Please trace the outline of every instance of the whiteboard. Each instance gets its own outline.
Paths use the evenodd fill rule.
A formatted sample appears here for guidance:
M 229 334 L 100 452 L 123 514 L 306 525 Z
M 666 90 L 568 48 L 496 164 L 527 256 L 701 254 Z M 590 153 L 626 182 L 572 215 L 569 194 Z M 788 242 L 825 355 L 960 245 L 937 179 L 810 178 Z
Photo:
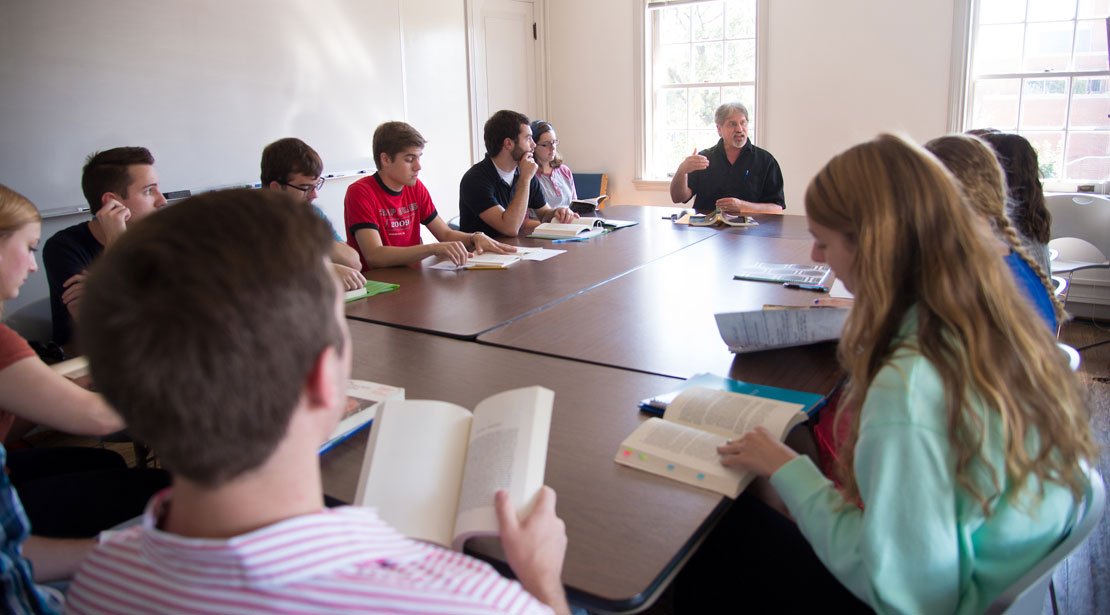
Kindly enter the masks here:
M 321 153 L 327 173 L 372 167 L 371 136 L 379 122 L 404 118 L 405 104 L 398 2 L 394 0 L 176 0 L 0 0 L 0 182 L 28 196 L 47 215 L 62 215 L 85 205 L 80 189 L 80 169 L 90 152 L 125 145 L 143 145 L 153 152 L 163 191 L 192 190 L 258 182 L 261 148 L 279 138 L 296 135 Z

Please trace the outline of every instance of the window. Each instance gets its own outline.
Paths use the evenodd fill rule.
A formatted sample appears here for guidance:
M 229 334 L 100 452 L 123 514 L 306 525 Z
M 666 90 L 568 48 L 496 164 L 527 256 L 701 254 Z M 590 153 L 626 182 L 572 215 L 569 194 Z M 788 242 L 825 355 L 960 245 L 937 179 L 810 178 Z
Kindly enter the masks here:
M 971 3 L 971 55 L 963 129 L 990 128 L 1021 133 L 1036 147 L 1043 177 L 1047 180 L 1072 183 L 1110 181 L 1110 70 L 1107 47 L 1107 18 L 1110 14 L 1110 0 L 978 0 Z
M 714 111 L 723 102 L 741 101 L 750 111 L 753 129 L 757 116 L 756 103 L 757 0 L 715 0 L 678 2 L 647 1 L 644 19 L 644 127 L 641 178 L 663 180 L 672 176 L 679 163 L 695 149 L 703 149 L 714 145 L 718 139 L 714 119 Z

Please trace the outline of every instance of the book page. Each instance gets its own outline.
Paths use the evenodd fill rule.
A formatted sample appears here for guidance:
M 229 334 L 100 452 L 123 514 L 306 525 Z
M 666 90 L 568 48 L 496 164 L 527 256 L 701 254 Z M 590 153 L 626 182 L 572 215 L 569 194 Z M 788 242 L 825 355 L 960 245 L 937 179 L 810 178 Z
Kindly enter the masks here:
M 695 386 L 684 390 L 668 404 L 663 419 L 712 433 L 717 440 L 737 438 L 758 426 L 763 426 L 783 440 L 790 427 L 805 420 L 802 405 L 751 395 L 741 394 Z
M 500 393 L 484 400 L 475 408 L 456 521 L 454 547 L 459 550 L 469 537 L 481 534 L 496 535 L 499 530 L 493 498 L 497 490 L 506 489 L 520 517 L 527 516 L 536 496 L 543 485 L 554 393 L 546 388 L 534 386 Z
M 381 403 L 390 399 L 404 399 L 404 388 L 381 384 L 363 380 L 349 380 L 347 387 L 347 400 L 340 421 L 336 426 L 328 440 L 320 446 L 319 453 L 325 452 L 357 431 L 374 419 Z
M 406 536 L 450 547 L 471 423 L 471 412 L 456 405 L 440 401 L 391 400 L 383 404 L 372 427 L 354 505 L 376 507 L 381 518 Z
M 659 418 L 651 418 L 644 422 L 622 443 L 615 460 L 619 463 L 682 482 L 714 491 L 735 498 L 753 477 L 740 469 L 722 467 L 717 449 L 727 438 L 682 424 L 670 422 Z
M 715 315 L 721 337 L 732 352 L 739 353 L 809 344 L 824 341 L 839 339 L 841 330 L 849 312 L 848 308 L 799 308 L 793 309 L 758 310 L 745 312 L 721 313 Z

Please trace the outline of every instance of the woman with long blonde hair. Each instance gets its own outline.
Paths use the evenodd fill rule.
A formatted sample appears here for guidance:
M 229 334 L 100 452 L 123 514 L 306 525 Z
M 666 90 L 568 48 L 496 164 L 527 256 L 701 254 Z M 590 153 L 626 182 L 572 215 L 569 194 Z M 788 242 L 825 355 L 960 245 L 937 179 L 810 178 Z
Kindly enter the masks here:
M 964 134 L 952 134 L 934 139 L 925 144 L 925 148 L 937 157 L 958 180 L 970 206 L 984 224 L 986 233 L 999 239 L 990 244 L 995 245 L 1009 267 L 1019 288 L 1055 333 L 1059 323 L 1067 319 L 1062 304 L 1056 299 L 1052 282 L 1040 262 L 1032 257 L 1023 245 L 1006 213 L 1007 189 L 1005 175 L 991 147 L 978 137 Z
M 883 135 L 835 156 L 811 182 L 804 197 L 816 262 L 827 262 L 856 298 L 842 334 L 837 355 L 849 378 L 846 403 L 858 408 L 840 451 L 842 489 L 837 489 L 808 457 L 800 456 L 761 428 L 719 448 L 723 465 L 745 468 L 769 479 L 819 560 L 844 587 L 875 611 L 909 613 L 978 613 L 1054 547 L 1071 526 L 1087 482 L 1081 465 L 1096 460 L 1084 390 L 1046 327 L 1028 325 L 1036 317 L 1028 302 L 1021 299 L 1010 272 L 984 239 L 951 174 L 927 151 L 898 137 Z M 738 557 L 759 561 L 760 555 L 737 545 Z

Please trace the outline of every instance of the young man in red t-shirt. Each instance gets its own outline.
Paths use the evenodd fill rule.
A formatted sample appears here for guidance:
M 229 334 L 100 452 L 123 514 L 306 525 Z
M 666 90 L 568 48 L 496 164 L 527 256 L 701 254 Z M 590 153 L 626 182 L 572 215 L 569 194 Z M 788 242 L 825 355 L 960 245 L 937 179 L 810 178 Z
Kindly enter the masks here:
M 427 189 L 417 177 L 421 167 L 420 161 L 426 141 L 416 129 L 404 122 L 387 122 L 377 127 L 373 137 L 373 153 L 378 171 L 372 176 L 361 179 L 349 186 L 344 203 L 347 242 L 360 253 L 363 269 L 405 265 L 433 256 L 450 260 L 457 265 L 464 265 L 470 253 L 492 252 L 501 254 L 515 252 L 515 247 L 495 241 L 481 232 L 467 233 L 451 229 L 436 210 Z M 426 226 L 439 243 L 422 244 L 419 224 Z

